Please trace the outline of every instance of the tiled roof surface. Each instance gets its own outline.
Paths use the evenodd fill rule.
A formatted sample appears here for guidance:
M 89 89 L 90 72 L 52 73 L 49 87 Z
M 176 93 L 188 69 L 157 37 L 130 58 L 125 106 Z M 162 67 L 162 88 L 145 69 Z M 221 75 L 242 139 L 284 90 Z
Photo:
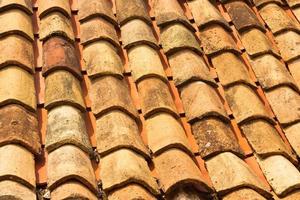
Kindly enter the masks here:
M 51 199 L 55 200 L 70 199 L 97 199 L 120 200 L 140 199 L 149 200 L 159 199 L 182 200 L 300 200 L 300 175 L 298 159 L 300 152 L 300 0 L 221 0 L 217 1 L 201 0 L 35 0 L 1 0 L 0 6 L 0 199 Z

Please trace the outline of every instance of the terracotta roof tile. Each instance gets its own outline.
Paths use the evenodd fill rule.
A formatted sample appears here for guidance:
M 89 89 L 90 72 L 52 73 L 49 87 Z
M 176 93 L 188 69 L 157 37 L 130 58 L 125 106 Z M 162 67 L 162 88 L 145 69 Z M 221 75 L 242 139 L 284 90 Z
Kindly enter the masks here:
M 1 0 L 0 7 L 0 11 L 6 10 L 14 8 L 17 8 L 23 10 L 23 11 L 27 12 L 27 14 L 31 15 L 33 12 L 32 8 L 32 4 L 30 0 L 3 0 L 2 2 Z
M 137 85 L 141 101 L 141 105 L 144 115 L 145 119 L 156 113 L 161 112 L 166 112 L 176 116 L 177 114 L 176 108 L 171 95 L 168 88 L 168 85 L 164 82 L 159 79 L 153 78 L 148 78 L 138 83 Z
M 288 5 L 291 7 L 298 7 L 300 5 L 300 1 L 298 0 L 287 0 Z
M 270 184 L 276 193 L 276 194 L 280 196 L 284 196 L 292 190 L 299 189 L 300 185 L 300 174 L 296 167 L 286 159 L 283 156 L 277 155 L 276 156 L 272 156 L 265 159 L 258 159 L 260 166 Z
M 266 197 L 270 197 L 270 194 L 267 188 L 255 174 L 253 170 L 251 170 L 247 164 L 233 154 L 228 152 L 217 155 L 205 162 L 210 176 L 213 182 L 213 184 L 218 193 L 225 194 L 235 190 L 236 189 L 244 187 L 251 188 L 262 195 Z
M 11 34 L 17 34 L 22 36 L 26 38 L 30 41 L 33 41 L 33 29 L 32 24 L 31 17 L 21 10 L 17 9 L 11 9 L 0 13 L 0 22 L 1 20 L 0 27 L 0 36 L 3 36 Z
M 141 185 L 148 189 L 152 194 L 157 195 L 158 193 L 158 186 L 155 180 L 151 175 L 150 171 L 144 158 L 137 154 L 129 150 L 125 149 L 121 149 L 110 154 L 106 156 L 101 158 L 101 169 L 100 173 L 102 180 L 103 185 L 103 189 L 108 192 L 112 190 L 126 185 L 132 183 L 136 183 Z
M 281 87 L 275 89 L 271 91 L 266 92 L 266 96 L 274 112 L 277 117 L 279 122 L 283 125 L 286 125 L 294 123 L 300 121 L 300 98 L 299 94 L 289 87 Z
M 149 192 L 144 188 L 141 186 L 137 184 L 130 184 L 125 187 L 121 188 L 120 188 L 117 190 L 113 191 L 108 195 L 108 199 L 110 200 L 114 200 L 131 199 L 150 200 L 155 200 L 156 198 Z
M 91 163 L 89 156 L 76 146 L 70 145 L 65 145 L 51 152 L 48 156 L 47 170 L 48 172 L 48 186 L 51 191 L 58 187 L 65 182 L 69 180 L 76 180 L 80 182 L 86 186 L 94 192 L 97 192 L 96 185 L 96 181 Z
M 118 20 L 120 25 L 122 25 L 126 23 L 131 20 L 135 19 L 139 19 L 143 20 L 147 23 L 151 24 L 151 20 L 149 15 L 148 14 L 148 9 L 145 1 L 143 0 L 134 0 L 130 1 L 124 0 L 116 0 L 116 11 Z
M 262 101 L 259 98 L 253 89 L 252 90 L 249 86 L 243 85 L 237 85 L 232 87 L 225 90 L 226 98 L 235 116 L 238 123 L 241 124 L 254 119 L 264 119 L 268 121 L 273 122 L 264 106 Z
M 275 195 L 274 198 L 276 200 L 295 200 L 299 198 L 300 196 L 299 190 L 295 190 L 297 191 L 292 192 L 288 195 L 282 198 L 276 197 Z
M 254 190 L 247 188 L 241 188 L 241 189 L 234 191 L 228 194 L 223 197 L 223 200 L 235 200 L 239 199 L 248 200 L 265 200 L 265 198 Z
M 248 85 L 252 87 L 256 87 L 254 83 L 251 79 L 245 65 L 241 59 L 237 56 L 235 54 L 228 52 L 226 52 L 214 57 L 213 57 L 211 61 L 214 66 L 216 66 L 216 70 L 221 83 L 224 87 L 228 87 L 239 83 L 243 83 Z
M 70 72 L 62 70 L 58 70 L 48 75 L 45 79 L 45 108 L 49 110 L 53 108 L 54 107 L 61 105 L 71 105 L 83 111 L 85 110 L 85 105 L 83 100 L 82 91 L 80 85 L 80 83 Z
M 183 10 L 177 0 L 155 0 L 154 2 L 154 6 L 153 6 L 155 14 L 157 25 L 161 27 L 166 26 L 173 23 L 181 23 L 186 26 L 186 27 L 192 31 L 194 31 L 194 28 L 185 15 Z
M 275 39 L 280 52 L 282 57 L 284 60 L 284 61 L 288 62 L 300 57 L 300 49 L 298 44 L 300 41 L 300 34 L 297 33 L 292 31 L 289 31 L 276 36 L 276 38 Z
M 202 177 L 200 172 L 196 165 L 190 157 L 186 154 L 180 150 L 176 149 L 169 149 L 154 158 L 154 162 L 157 170 L 160 177 L 160 182 L 162 185 L 163 190 L 167 193 L 170 193 L 173 189 L 182 185 L 188 185 L 193 186 L 193 185 L 201 191 L 206 192 L 211 190 L 205 181 Z
M 102 17 L 109 21 L 113 24 L 117 25 L 116 19 L 112 11 L 112 3 L 111 1 L 103 0 L 81 0 L 83 1 L 79 1 L 79 10 L 78 14 L 80 22 L 88 21 L 90 19 L 97 17 Z
M 4 146 L 0 147 L 0 162 L 2 163 L 0 167 L 0 177 L 1 181 L 5 180 L 9 180 L 18 182 L 32 190 L 34 190 L 36 182 L 35 173 L 34 156 L 28 151 L 23 147 L 17 145 L 11 144 L 9 144 Z M 23 170 L 26 169 L 26 171 Z
M 189 0 L 188 3 L 196 23 L 199 28 L 202 29 L 209 26 L 210 25 L 214 24 L 218 24 L 224 27 L 227 31 L 232 31 L 229 25 L 218 10 L 217 9 L 210 1 L 206 0 Z
M 255 14 L 248 6 L 245 2 L 241 1 L 234 1 L 236 2 L 231 2 L 225 5 L 226 8 L 228 12 L 232 19 L 233 23 L 239 32 L 242 32 L 250 29 L 255 28 L 259 29 L 264 32 L 265 30 L 263 26 L 259 21 Z
M 116 110 L 107 113 L 102 116 L 96 120 L 96 129 L 95 131 L 97 139 L 97 149 L 100 154 L 104 156 L 113 152 L 119 149 L 125 148 L 133 150 L 147 158 L 149 158 L 149 154 L 148 150 L 141 139 L 139 132 L 139 128 L 135 121 L 129 116 L 125 113 L 121 111 Z
M 3 105 L 15 103 L 19 104 L 26 107 L 27 109 L 31 111 L 35 111 L 36 109 L 36 101 L 34 83 L 34 79 L 31 74 L 21 68 L 20 68 L 16 66 L 9 66 L 0 70 L 0 86 L 1 84 L 0 93 L 0 104 Z
M 273 125 L 263 120 L 256 120 L 251 122 L 250 122 L 241 126 L 241 128 L 244 134 L 251 145 L 252 147 L 259 156 L 263 157 L 267 157 L 267 156 L 279 154 L 285 156 L 290 159 L 295 159 L 295 158 L 290 149 L 288 149 L 286 145 Z
M 194 188 L 187 185 L 188 186 L 183 187 L 180 187 L 173 192 L 171 194 L 167 195 L 167 199 L 170 200 L 177 200 L 188 199 L 199 200 L 203 200 L 210 199 L 208 198 L 206 193 L 203 193 L 198 191 Z
M 300 64 L 300 60 L 298 59 L 288 64 L 288 68 L 296 83 L 298 87 L 299 89 L 300 87 L 300 70 L 299 66 Z
M 93 193 L 80 183 L 79 182 L 71 181 L 66 183 L 65 183 L 60 186 L 52 191 L 51 194 L 51 199 L 55 200 L 68 199 L 72 198 L 75 199 L 82 199 L 97 200 L 97 198 Z
M 136 82 L 142 81 L 144 79 L 150 77 L 156 77 L 164 81 L 168 81 L 164 71 L 163 65 L 160 58 L 158 51 L 154 49 L 147 45 L 138 45 L 128 50 L 129 65 L 131 70 L 132 70 L 132 75 Z
M 3 67 L 10 65 L 15 65 L 19 66 L 32 73 L 34 72 L 34 63 L 33 50 L 33 46 L 31 42 L 17 35 L 11 35 L 6 37 L 0 38 L 0 66 Z
M 157 43 L 157 42 L 154 36 L 151 28 L 148 24 L 143 21 L 139 19 L 134 19 L 129 21 L 125 24 L 121 26 L 121 32 L 122 40 L 124 48 L 128 49 L 129 48 L 138 45 L 143 44 L 147 44 L 153 47 L 154 48 L 158 48 Z
M 183 104 L 186 114 L 186 116 L 189 122 L 193 122 L 201 119 L 206 117 L 213 116 L 219 117 L 221 119 L 227 121 L 228 119 L 226 112 L 220 99 L 214 88 L 202 82 L 194 82 L 183 88 L 182 91 L 181 96 Z M 201 105 L 206 105 L 204 106 L 199 106 Z
M 296 124 L 290 126 L 284 129 L 285 133 L 285 135 L 289 141 L 289 142 L 299 157 L 300 153 L 300 137 L 299 133 L 300 127 L 300 123 L 296 123 Z
M 10 180 L 0 181 L 0 198 L 7 199 L 18 199 L 29 200 L 36 199 L 36 193 L 32 190 L 23 185 L 13 181 Z
M 286 69 L 285 65 L 278 60 L 278 59 L 271 55 L 265 55 L 258 58 L 252 60 L 252 67 L 254 71 L 259 82 L 263 88 L 264 89 L 268 90 L 277 87 L 285 85 L 297 89 L 297 88 L 296 84 L 288 70 Z
M 92 43 L 84 48 L 83 53 L 84 64 L 86 67 L 88 76 L 92 79 L 93 79 L 106 75 L 111 75 L 121 79 L 123 78 L 123 68 L 122 61 L 115 48 L 109 42 L 105 41 L 100 41 Z
M 237 54 L 241 53 L 240 52 L 230 34 L 224 29 L 220 26 L 216 25 L 212 25 L 212 26 L 206 28 L 200 31 L 200 37 L 202 44 L 204 53 L 210 56 L 222 53 L 223 52 L 232 52 Z
M 92 110 L 96 117 L 99 117 L 105 113 L 109 111 L 117 109 L 125 112 L 135 119 L 139 118 L 138 117 L 138 113 L 134 106 L 132 99 L 131 99 L 127 85 L 124 80 L 120 80 L 110 76 L 106 76 L 92 81 L 92 84 L 90 92 L 90 97 L 92 101 Z M 103 91 L 107 91 L 104 94 Z
M 91 153 L 92 150 L 90 142 L 87 135 L 86 128 L 84 121 L 84 118 L 81 112 L 72 106 L 62 105 L 54 108 L 48 112 L 47 126 L 46 143 L 46 148 L 48 152 L 50 152 L 66 144 L 72 144 L 80 148 L 87 153 Z
M 43 43 L 43 75 L 46 76 L 50 73 L 57 70 L 66 70 L 72 73 L 72 74 L 80 79 L 81 77 L 80 67 L 79 60 L 78 60 L 75 48 L 71 43 L 64 39 L 60 37 L 52 37 L 47 40 L 47 41 Z
M 62 36 L 71 41 L 75 39 L 74 33 L 72 29 L 72 25 L 70 20 L 65 16 L 59 12 L 51 12 L 40 20 L 40 33 L 39 31 L 40 40 L 44 41 L 53 36 Z
M 80 29 L 81 27 L 81 42 L 84 46 L 85 45 L 101 40 L 106 40 L 111 43 L 118 48 L 119 44 L 119 43 L 116 31 L 113 24 L 112 24 L 108 21 L 102 18 L 97 17 L 90 20 L 81 24 Z
M 70 17 L 71 16 L 71 12 L 70 5 L 68 0 L 42 0 L 44 1 L 39 1 L 39 17 L 42 18 L 52 12 L 60 12 L 66 16 L 66 17 Z
M 279 5 L 281 6 L 285 4 L 282 0 L 253 0 L 254 4 L 258 7 L 261 7 L 266 5 L 270 3 L 274 3 Z
M 191 155 L 192 155 L 192 151 L 187 138 L 184 130 L 179 121 L 172 116 L 168 114 L 164 113 L 161 113 L 154 115 L 146 120 L 146 126 L 145 124 L 147 134 L 147 138 L 149 147 L 154 154 L 158 154 L 171 148 L 176 148 L 181 149 Z
M 181 24 L 177 23 L 177 24 L 170 25 L 166 27 L 161 31 L 161 35 L 160 37 L 163 49 L 165 53 L 165 54 L 169 55 L 178 52 L 179 50 L 186 49 L 190 49 L 194 51 L 201 52 L 200 46 L 195 36 L 191 31 Z
M 1 108 L 0 111 L 1 124 L 0 127 L 0 142 L 1 146 L 10 143 L 20 144 L 35 154 L 39 154 L 41 150 L 40 138 L 38 131 L 38 125 L 37 118 L 35 114 L 29 112 L 21 106 L 12 104 Z
M 213 156 L 223 152 L 233 152 L 239 156 L 243 155 L 236 138 L 230 126 L 222 121 L 216 118 L 206 118 L 202 120 L 195 122 L 192 126 L 192 130 L 196 140 L 199 146 L 199 151 L 200 155 L 204 158 Z
M 291 30 L 294 31 L 299 32 L 300 28 L 300 27 L 299 23 L 298 23 L 287 15 L 287 14 L 279 5 L 275 4 L 269 4 L 265 6 L 259 11 L 259 12 L 262 17 L 270 28 L 273 34 L 277 34 L 282 33 L 285 31 Z
M 170 56 L 169 57 L 169 63 L 172 70 L 174 81 L 176 86 L 178 87 L 183 86 L 190 83 L 190 82 L 197 81 L 202 81 L 213 86 L 216 86 L 216 82 L 215 82 L 210 74 L 208 66 L 207 66 L 202 58 L 196 53 L 192 51 L 187 49 L 188 50 L 183 50 L 176 53 Z

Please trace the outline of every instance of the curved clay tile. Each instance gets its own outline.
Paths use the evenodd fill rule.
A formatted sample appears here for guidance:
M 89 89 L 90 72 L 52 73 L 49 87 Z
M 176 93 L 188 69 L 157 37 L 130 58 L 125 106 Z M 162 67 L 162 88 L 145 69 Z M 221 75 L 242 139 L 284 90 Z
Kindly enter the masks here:
M 169 200 L 180 200 L 184 199 L 201 200 L 206 200 L 210 198 L 210 195 L 206 193 L 198 191 L 198 190 L 193 187 L 189 186 L 189 184 L 185 185 L 187 186 L 182 186 L 174 189 L 170 194 L 166 195 L 166 199 Z
M 4 180 L 6 181 L 0 181 L 0 198 L 5 199 L 14 199 L 31 200 L 36 199 L 36 193 L 34 190 L 30 189 L 23 185 L 17 182 L 9 180 Z
M 109 75 L 114 76 L 117 78 L 122 79 L 123 77 L 123 64 L 121 58 L 113 45 L 108 42 L 103 40 L 104 41 L 101 41 L 95 42 L 83 48 L 83 57 L 85 68 L 87 69 L 87 73 L 90 79 L 93 79 L 98 78 L 102 76 Z
M 49 13 L 54 12 L 60 12 L 66 16 L 66 17 L 70 18 L 71 16 L 71 10 L 69 2 L 69 0 L 41 0 L 43 1 L 39 1 L 39 17 L 42 18 L 49 14 Z
M 291 8 L 299 7 L 300 3 L 300 1 L 298 0 L 286 0 L 288 4 Z
M 254 4 L 258 7 L 262 7 L 270 3 L 274 3 L 279 5 L 280 6 L 284 6 L 285 4 L 286 3 L 282 0 L 253 0 Z
M 159 113 L 147 119 L 145 125 L 145 129 L 147 133 L 147 137 L 148 145 L 152 152 L 157 155 L 171 148 L 176 148 L 181 149 L 186 152 L 190 155 L 193 155 L 191 148 L 184 130 L 180 122 L 169 114 L 165 113 Z
M 0 4 L 0 12 L 7 10 L 17 8 L 15 9 L 20 9 L 27 13 L 27 14 L 32 15 L 33 13 L 31 0 L 2 0 Z
M 45 107 L 48 111 L 49 110 L 57 106 L 64 105 L 70 105 L 75 107 L 81 110 L 81 111 L 85 111 L 85 106 L 82 94 L 80 83 L 70 72 L 62 70 L 58 70 L 48 75 L 45 79 Z
M 97 119 L 96 120 L 96 130 L 95 130 L 97 141 L 97 149 L 101 156 L 104 156 L 113 152 L 120 149 L 125 148 L 135 151 L 143 156 L 148 160 L 150 156 L 148 150 L 144 144 L 139 134 L 139 128 L 136 122 L 128 115 L 121 111 L 115 110 L 105 114 Z
M 82 0 L 80 1 L 79 2 L 79 13 L 78 11 L 79 21 L 82 23 L 89 20 L 93 18 L 99 17 L 103 17 L 104 18 L 113 24 L 116 25 L 118 24 L 112 10 L 112 2 L 108 0 Z
M 176 116 L 178 115 L 175 105 L 170 92 L 167 84 L 161 80 L 160 79 L 152 78 L 147 78 L 137 84 L 137 86 L 140 98 L 142 110 L 145 118 L 147 118 L 159 112 L 166 112 Z
M 288 32 L 283 33 L 276 36 L 275 39 L 278 48 L 282 57 L 285 62 L 289 62 L 299 58 L 300 56 L 300 46 L 298 45 L 300 42 L 300 34 L 292 31 L 288 31 Z
M 34 84 L 34 80 L 33 76 L 26 71 L 19 67 L 15 66 L 10 66 L 0 70 L 0 105 L 15 104 L 19 104 L 25 107 L 30 111 L 35 112 L 37 104 L 36 101 L 35 89 Z
M 15 35 L 11 35 L 6 37 L 0 38 L 0 68 L 5 67 L 9 65 L 15 65 L 19 66 L 23 68 L 31 73 L 34 73 L 34 59 L 33 46 L 31 42 L 21 36 Z
M 150 200 L 154 200 L 158 199 L 156 198 L 149 192 L 143 187 L 137 184 L 129 184 L 124 187 L 117 189 L 119 190 L 111 191 L 113 192 L 109 193 L 108 198 L 109 200 L 113 200 L 130 199 L 141 199 Z
M 245 187 L 232 192 L 226 195 L 221 199 L 226 200 L 235 200 L 239 199 L 248 200 L 254 200 L 252 199 L 259 200 L 266 200 L 266 198 L 261 195 L 255 191 L 256 190 L 250 189 Z
M 294 124 L 284 129 L 285 135 L 287 138 L 292 147 L 298 156 L 300 155 L 300 137 L 299 133 L 300 127 L 300 123 L 295 123 L 297 124 Z

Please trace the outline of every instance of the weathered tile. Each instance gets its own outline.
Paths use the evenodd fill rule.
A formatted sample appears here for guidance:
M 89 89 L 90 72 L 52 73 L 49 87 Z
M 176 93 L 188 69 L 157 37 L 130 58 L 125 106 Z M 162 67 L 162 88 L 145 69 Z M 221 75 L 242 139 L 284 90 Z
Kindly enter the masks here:
M 267 4 L 272 3 L 279 4 L 277 5 L 283 6 L 285 3 L 281 0 L 253 0 L 254 4 L 258 7 L 261 7 Z
M 39 1 L 39 17 L 42 18 L 49 14 L 49 13 L 54 12 L 60 12 L 66 16 L 67 17 L 71 17 L 71 12 L 70 5 L 68 0 L 43 0 Z
M 254 190 L 262 195 L 266 197 L 270 197 L 271 196 L 266 186 L 262 182 L 243 160 L 242 160 L 233 154 L 228 152 L 225 152 L 214 157 L 206 161 L 206 166 L 208 170 L 210 177 L 217 192 L 222 195 L 233 191 L 237 188 L 245 187 L 250 188 Z
M 254 28 L 260 29 L 261 31 L 265 31 L 264 27 L 263 26 L 259 21 L 255 14 L 246 3 L 247 2 L 239 1 L 233 1 L 235 2 L 230 2 L 225 5 L 225 7 L 233 22 L 233 23 L 239 32 L 241 32 Z
M 170 193 L 176 187 L 182 184 L 188 185 L 188 184 L 192 185 L 196 185 L 199 190 L 204 192 L 211 191 L 211 189 L 205 181 L 202 176 L 199 169 L 190 156 L 180 150 L 174 148 L 164 152 L 154 158 L 154 162 L 159 178 L 161 184 L 163 189 L 166 193 Z
M 32 73 L 34 72 L 34 63 L 33 46 L 31 42 L 17 35 L 13 35 L 1 38 L 0 39 L 0 68 L 4 67 L 8 65 L 17 65 Z
M 199 146 L 199 151 L 200 155 L 204 158 L 213 156 L 222 152 L 232 152 L 238 155 L 238 156 L 242 156 L 243 154 L 240 148 L 236 138 L 229 124 L 227 124 L 220 120 L 216 118 L 206 118 L 202 120 L 195 122 L 192 126 L 192 131 L 195 138 Z
M 225 121 L 229 120 L 228 119 L 227 115 L 220 98 L 214 88 L 202 82 L 194 82 L 186 86 L 182 89 L 181 96 L 182 101 L 186 114 L 186 116 L 189 122 L 194 122 L 206 117 L 213 116 L 219 117 L 221 119 Z
M 278 34 L 290 30 L 298 32 L 300 31 L 300 26 L 294 19 L 290 18 L 287 14 L 279 5 L 272 3 L 265 6 L 261 9 L 259 11 L 260 14 L 268 26 L 271 30 L 273 34 Z
M 172 70 L 173 78 L 176 86 L 178 87 L 183 86 L 190 83 L 190 82 L 197 81 L 202 81 L 213 86 L 216 86 L 216 82 L 213 79 L 209 71 L 209 69 L 205 62 L 204 62 L 203 58 L 196 53 L 188 49 L 186 50 L 182 50 L 170 56 L 169 57 L 169 64 Z
M 293 8 L 292 7 L 292 12 L 298 21 L 300 20 L 300 7 L 298 6 Z
M 15 34 L 20 35 L 28 39 L 29 41 L 33 41 L 33 30 L 31 18 L 28 14 L 19 9 L 11 9 L 0 13 L 0 36 L 8 35 L 11 34 Z
M 174 189 L 174 191 L 169 194 L 166 195 L 166 199 L 169 200 L 205 200 L 209 199 L 209 198 L 207 194 L 208 193 L 204 193 L 199 191 L 194 187 L 191 185 L 188 185 L 180 187 Z
M 47 126 L 46 141 L 46 148 L 48 153 L 66 144 L 72 144 L 80 148 L 87 153 L 91 153 L 92 149 L 87 133 L 85 123 L 84 117 L 80 110 L 78 110 L 72 106 L 62 105 L 54 108 L 48 112 Z
M 139 134 L 139 128 L 135 121 L 129 116 L 125 113 L 121 111 L 116 110 L 108 113 L 102 116 L 96 120 L 96 130 L 95 130 L 97 141 L 97 149 L 101 156 L 104 156 L 110 153 L 119 149 L 125 148 L 133 150 L 147 158 L 149 158 L 149 154 L 148 150 L 144 144 Z
M 142 110 L 145 118 L 147 118 L 154 114 L 158 113 L 159 112 L 166 112 L 172 114 L 172 115 L 177 116 L 177 111 L 173 100 L 167 84 L 166 83 L 159 79 L 153 78 L 148 78 L 138 83 L 137 87 L 138 87 L 139 96 L 140 96 Z
M 48 75 L 45 79 L 45 108 L 49 110 L 53 108 L 62 104 L 74 106 L 82 111 L 85 111 L 85 105 L 83 99 L 80 83 L 70 72 L 62 70 L 58 70 Z
M 288 4 L 291 8 L 296 7 L 298 7 L 300 5 L 300 1 L 298 0 L 286 0 Z
M 252 60 L 252 69 L 253 69 L 258 80 L 260 84 L 263 88 L 264 89 L 268 90 L 276 87 L 285 85 L 297 89 L 296 83 L 284 64 L 278 60 L 278 59 L 271 55 L 266 55 L 262 56 Z
M 32 8 L 32 4 L 30 0 L 2 0 L 0 4 L 0 10 L 1 12 L 9 9 L 16 8 L 20 9 L 27 13 L 27 14 L 32 15 L 33 11 Z
M 299 68 L 300 64 L 300 59 L 296 59 L 296 60 L 288 64 L 288 68 L 290 72 L 298 87 L 299 89 L 300 87 L 300 66 Z
M 131 199 L 150 200 L 156 200 L 156 198 L 149 192 L 143 187 L 137 184 L 133 184 L 135 183 L 124 186 L 126 187 L 120 188 L 110 193 L 109 192 L 108 199 L 110 200 L 114 200 Z
M 200 31 L 200 37 L 202 44 L 204 53 L 208 55 L 208 56 L 212 56 L 224 52 L 232 52 L 237 54 L 241 54 L 237 47 L 234 41 L 229 32 L 228 32 L 222 27 L 218 25 L 212 25 Z
M 143 21 L 139 19 L 133 19 L 128 22 L 122 26 L 121 27 L 121 32 L 122 40 L 124 48 L 128 49 L 134 46 L 143 44 L 147 44 L 154 48 L 158 48 L 157 42 L 155 37 L 154 36 L 151 28 L 148 24 Z
M 109 21 L 110 22 L 115 25 L 117 25 L 117 22 L 112 10 L 112 3 L 111 1 L 103 0 L 82 0 L 78 2 L 79 4 L 79 13 L 78 11 L 79 21 L 82 22 L 87 21 L 90 19 L 97 17 L 102 17 Z
M 3 199 L 9 200 L 10 199 L 14 199 L 31 200 L 36 199 L 36 194 L 34 190 L 30 189 L 23 185 L 17 182 L 9 180 L 5 180 L 0 182 L 0 198 Z
M 263 103 L 254 91 L 249 86 L 241 84 L 242 85 L 237 85 L 227 89 L 225 91 L 226 98 L 238 123 L 241 124 L 256 119 L 264 119 L 268 121 L 273 122 L 265 108 Z
M 147 6 L 148 6 L 144 0 L 133 0 L 129 1 L 125 0 L 116 0 L 116 11 L 118 20 L 120 24 L 121 25 L 122 25 L 133 19 L 139 19 L 143 20 L 147 23 L 151 24 L 151 20 L 149 15 L 148 14 L 148 10 Z
M 92 103 L 92 110 L 97 118 L 109 111 L 114 110 L 120 110 L 125 112 L 135 119 L 138 119 L 138 113 L 136 109 L 130 96 L 129 91 L 127 84 L 124 80 L 120 80 L 109 76 L 105 76 L 107 77 L 102 77 L 92 81 L 92 85 L 90 91 L 90 96 Z
M 10 66 L 0 70 L 0 105 L 12 104 L 13 103 L 20 104 L 24 106 L 31 111 L 35 111 L 36 109 L 36 100 L 34 84 L 34 80 L 33 76 L 26 71 L 19 67 L 15 66 Z
M 231 29 L 229 25 L 218 10 L 210 1 L 206 0 L 191 0 L 187 2 L 191 10 L 193 16 L 197 25 L 200 29 L 202 29 L 213 24 L 218 24 L 222 26 L 229 31 L 231 31 Z
M 128 54 L 129 62 L 129 66 L 132 71 L 132 75 L 135 81 L 137 82 L 141 81 L 146 78 L 151 77 L 156 77 L 161 79 L 167 82 L 167 78 L 165 74 L 163 65 L 160 58 L 158 51 L 154 49 L 147 45 L 139 45 L 129 49 Z
M 173 24 L 175 25 L 170 25 L 166 27 L 161 30 L 161 37 L 160 37 L 163 49 L 166 54 L 169 55 L 183 49 L 190 49 L 194 51 L 201 52 L 200 46 L 194 34 L 182 24 Z
M 109 75 L 114 76 L 120 79 L 124 78 L 123 77 L 123 64 L 121 59 L 113 45 L 106 41 L 99 41 L 91 44 L 85 47 L 83 51 L 83 58 L 85 67 L 86 67 L 89 78 L 94 79 L 102 76 Z
M 285 135 L 287 138 L 292 147 L 298 156 L 300 156 L 300 133 L 299 135 L 300 129 L 300 123 L 296 123 L 296 124 L 290 126 L 284 129 L 285 133 Z
M 84 46 L 85 45 L 101 40 L 105 40 L 111 43 L 116 47 L 119 47 L 119 43 L 117 34 L 114 25 L 112 24 L 108 21 L 102 18 L 97 17 L 90 20 L 81 24 L 80 28 L 81 30 L 81 42 Z
M 43 43 L 43 75 L 46 76 L 50 73 L 56 70 L 66 70 L 70 72 L 75 76 L 80 79 L 81 77 L 80 65 L 75 47 L 71 43 L 64 39 L 60 37 L 52 37 Z
M 279 154 L 285 156 L 290 159 L 295 159 L 295 155 L 287 147 L 283 140 L 281 139 L 280 135 L 277 131 L 274 126 L 267 122 L 263 120 L 257 120 L 250 122 L 241 126 L 241 129 L 252 147 L 257 154 L 262 157 L 267 157 L 267 156 Z
M 149 147 L 154 154 L 159 154 L 164 151 L 171 148 L 177 148 L 181 149 L 191 155 L 193 154 L 191 149 L 184 130 L 180 122 L 176 120 L 173 116 L 165 113 L 159 113 L 147 119 L 145 124 L 145 128 L 147 135 L 147 139 Z
M 121 149 L 110 154 L 106 156 L 101 158 L 101 168 L 100 175 L 102 179 L 103 189 L 107 192 L 112 190 L 117 187 L 121 187 L 131 183 L 136 183 L 141 185 L 148 189 L 152 194 L 158 194 L 158 186 L 154 178 L 152 177 L 146 161 L 143 157 L 129 150 L 125 149 Z
M 261 30 L 255 29 L 250 29 L 252 30 L 243 31 L 245 32 L 241 33 L 241 40 L 247 52 L 250 56 L 251 57 L 256 57 L 262 55 L 268 54 L 272 54 L 277 57 L 279 57 L 279 56 L 278 52 L 274 49 L 271 42 L 267 37 Z
M 94 173 L 89 156 L 76 146 L 70 145 L 65 145 L 51 152 L 48 156 L 47 168 L 48 182 L 48 186 L 51 191 L 58 187 L 61 184 L 70 180 L 75 180 L 80 182 L 86 186 L 94 192 L 97 192 L 96 185 L 96 181 Z
M 258 193 L 254 190 L 247 188 L 241 188 L 243 189 L 239 189 L 228 194 L 223 197 L 222 200 L 235 200 L 239 199 L 248 200 L 266 200 L 266 198 L 265 198 Z
M 272 109 L 278 120 L 281 124 L 286 126 L 287 125 L 300 121 L 300 98 L 299 93 L 295 91 L 289 87 L 283 86 L 285 87 L 280 87 L 267 92 L 266 91 L 266 96 L 272 108 Z
M 263 159 L 259 159 L 261 158 L 257 157 L 258 162 L 265 176 L 269 183 L 272 187 L 276 194 L 280 196 L 284 196 L 288 194 L 291 190 L 299 189 L 300 187 L 300 174 L 296 167 L 289 161 L 287 159 L 280 155 L 276 155 Z
M 213 65 L 216 69 L 216 71 L 220 80 L 220 81 L 224 87 L 229 87 L 235 84 L 239 83 L 243 83 L 248 85 L 252 87 L 256 87 L 254 83 L 251 79 L 244 63 L 239 57 L 234 54 L 230 52 L 226 52 L 212 58 L 211 60 Z
M 74 41 L 75 38 L 70 19 L 69 19 L 61 13 L 59 12 L 52 12 L 47 15 L 40 20 L 40 33 L 39 31 L 40 40 L 44 41 L 53 36 L 61 36 L 65 37 L 71 41 Z
M 177 23 L 181 23 L 191 30 L 192 31 L 194 31 L 194 28 L 188 20 L 184 13 L 184 12 L 177 0 L 155 0 L 153 5 L 155 16 L 156 21 L 158 26 L 162 27 L 170 24 Z
M 296 200 L 300 198 L 300 194 L 299 190 L 295 190 L 295 191 L 289 193 L 287 196 L 280 198 L 278 196 L 274 196 L 274 199 L 277 200 Z
M 97 200 L 97 197 L 88 189 L 80 183 L 79 182 L 71 181 L 61 185 L 55 189 L 51 192 L 51 198 L 52 200 L 71 199 L 82 199 Z
M 283 33 L 276 36 L 275 39 L 276 42 L 281 55 L 284 61 L 288 62 L 300 57 L 300 48 L 298 44 L 300 43 L 300 34 L 292 31 L 288 31 L 288 32 Z
M 32 154 L 23 147 L 17 145 L 11 144 L 10 144 L 0 147 L 0 163 L 1 161 L 0 170 L 0 179 L 1 181 L 6 180 L 10 180 L 18 182 L 26 186 L 32 190 L 35 188 L 36 181 L 35 174 L 35 169 L 34 158 L 33 154 Z
M 35 154 L 39 154 L 41 150 L 40 138 L 39 137 L 37 117 L 32 113 L 28 111 L 21 106 L 12 104 L 5 106 L 0 109 L 0 117 L 1 121 L 0 126 L 0 142 L 1 146 L 10 143 L 20 144 Z

